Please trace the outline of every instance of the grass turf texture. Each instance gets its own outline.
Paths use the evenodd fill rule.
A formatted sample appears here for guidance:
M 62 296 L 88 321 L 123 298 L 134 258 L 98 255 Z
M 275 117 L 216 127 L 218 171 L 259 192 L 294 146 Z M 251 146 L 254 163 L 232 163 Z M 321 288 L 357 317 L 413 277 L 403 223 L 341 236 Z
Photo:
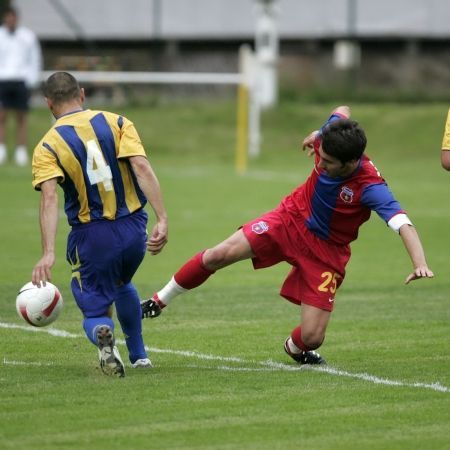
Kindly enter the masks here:
M 298 308 L 279 298 L 278 289 L 289 267 L 285 265 L 254 272 L 247 260 L 218 273 L 199 289 L 175 300 L 159 319 L 144 322 L 144 334 L 155 368 L 149 372 L 128 369 L 126 379 L 108 379 L 97 367 L 96 349 L 82 336 L 81 319 L 68 287 L 70 274 L 64 255 L 67 226 L 63 217 L 58 233 L 57 262 L 52 276 L 65 298 L 65 308 L 53 328 L 71 333 L 73 337 L 58 337 L 46 333 L 4 328 L 5 324 L 25 325 L 16 315 L 14 301 L 19 287 L 29 280 L 32 267 L 40 256 L 38 217 L 39 194 L 32 192 L 29 170 L 7 165 L 0 168 L 2 250 L 0 254 L 0 339 L 1 447 L 6 449 L 119 448 L 192 449 L 450 449 L 450 395 L 414 383 L 450 385 L 448 343 L 449 304 L 448 299 L 448 191 L 449 175 L 440 168 L 439 151 L 448 105 L 355 104 L 352 115 L 367 129 L 369 154 L 417 226 L 437 278 L 402 285 L 411 265 L 399 238 L 375 216 L 361 230 L 343 287 L 339 291 L 325 342 L 320 351 L 332 367 L 343 371 L 340 375 L 311 371 L 286 370 L 294 365 L 282 350 L 283 341 L 298 321 Z M 161 286 L 188 257 L 228 236 L 240 224 L 273 207 L 310 173 L 312 161 L 298 151 L 300 140 L 323 121 L 334 105 L 285 104 L 264 116 L 262 157 L 251 162 L 247 176 L 234 174 L 235 112 L 233 104 L 210 102 L 121 110 L 136 123 L 161 182 L 170 218 L 170 240 L 163 254 L 156 257 L 147 256 L 134 280 L 143 298 Z M 49 126 L 49 114 L 43 110 L 34 110 L 31 117 L 31 142 L 36 142 Z M 403 385 L 387 385 L 343 375 L 363 373 Z M 207 359 L 201 354 L 241 360 Z

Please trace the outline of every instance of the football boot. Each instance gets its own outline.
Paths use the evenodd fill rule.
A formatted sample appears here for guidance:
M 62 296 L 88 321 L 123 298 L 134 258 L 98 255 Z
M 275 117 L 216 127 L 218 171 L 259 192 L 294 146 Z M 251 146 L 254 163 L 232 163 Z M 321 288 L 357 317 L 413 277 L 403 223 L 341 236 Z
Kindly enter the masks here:
M 161 304 L 155 293 L 155 295 L 151 298 L 147 300 L 143 300 L 141 303 L 142 317 L 142 319 L 147 318 L 154 318 L 160 315 L 164 306 L 161 306 Z
M 114 335 L 110 327 L 106 325 L 98 327 L 97 334 L 98 349 L 100 365 L 103 372 L 108 375 L 112 375 L 120 377 L 125 377 L 125 367 L 115 343 Z
M 313 365 L 326 364 L 325 359 L 318 353 L 312 350 L 308 351 L 303 351 L 300 353 L 292 353 L 289 348 L 288 343 L 289 338 L 287 338 L 284 344 L 284 349 L 287 354 L 295 361 L 301 365 Z

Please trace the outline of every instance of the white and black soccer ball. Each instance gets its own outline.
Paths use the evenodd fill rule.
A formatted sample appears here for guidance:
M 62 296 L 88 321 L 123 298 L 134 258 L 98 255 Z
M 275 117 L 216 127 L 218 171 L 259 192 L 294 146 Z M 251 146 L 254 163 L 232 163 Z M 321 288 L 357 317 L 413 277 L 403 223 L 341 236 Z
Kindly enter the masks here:
M 46 282 L 46 286 L 37 287 L 31 281 L 22 287 L 19 292 L 16 299 L 16 308 L 19 316 L 32 326 L 41 327 L 49 325 L 56 320 L 60 313 L 63 306 L 63 299 L 61 294 L 57 287 L 50 282 Z

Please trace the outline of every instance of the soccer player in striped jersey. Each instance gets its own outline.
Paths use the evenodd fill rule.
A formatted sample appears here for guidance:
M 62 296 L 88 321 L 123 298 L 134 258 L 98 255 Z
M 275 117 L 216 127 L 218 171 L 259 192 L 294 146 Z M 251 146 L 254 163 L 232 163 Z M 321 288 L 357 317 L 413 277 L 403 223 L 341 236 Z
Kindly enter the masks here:
M 441 149 L 441 163 L 443 168 L 448 171 L 450 170 L 450 109 L 449 109 L 447 117 Z
M 214 247 L 198 253 L 178 270 L 166 286 L 141 304 L 144 317 L 156 317 L 167 304 L 176 296 L 202 284 L 217 270 L 241 260 L 251 258 L 255 269 L 269 267 L 284 260 L 293 266 L 279 293 L 289 301 L 301 305 L 301 323 L 291 333 L 284 343 L 285 352 L 299 364 L 321 364 L 326 361 L 315 351 L 322 344 L 334 304 L 336 291 L 344 280 L 346 265 L 350 257 L 350 243 L 357 238 L 359 227 L 368 220 L 373 209 L 395 232 L 399 233 L 412 262 L 413 270 L 406 278 L 405 283 L 421 278 L 433 277 L 433 273 L 428 267 L 419 237 L 406 213 L 395 199 L 384 180 L 370 159 L 365 155 L 366 137 L 361 127 L 354 121 L 350 120 L 350 109 L 346 106 L 340 106 L 333 111 L 330 117 L 320 130 L 312 132 L 303 142 L 303 148 L 315 156 L 314 168 L 308 179 L 283 200 L 277 208 L 244 225 L 227 239 Z
M 99 350 L 100 365 L 104 373 L 125 376 L 125 368 L 115 343 L 114 322 L 112 318 L 112 305 L 115 305 L 117 316 L 124 334 L 131 364 L 135 367 L 151 367 L 142 337 L 141 307 L 138 294 L 132 282 L 132 278 L 143 259 L 146 249 L 153 254 L 158 254 L 167 242 L 167 217 L 158 180 L 148 160 L 144 149 L 133 123 L 125 117 L 105 111 L 97 111 L 83 108 L 85 97 L 84 90 L 70 73 L 56 72 L 47 79 L 44 88 L 46 101 L 56 121 L 35 148 L 32 163 L 33 187 L 41 192 L 40 211 L 41 236 L 43 253 L 32 272 L 32 282 L 37 285 L 51 279 L 51 269 L 55 262 L 55 242 L 58 219 L 57 184 L 64 190 L 64 208 L 71 228 L 67 245 L 67 259 L 72 267 L 71 289 L 84 318 L 83 325 L 87 337 Z M 157 219 L 151 233 L 147 235 L 147 215 L 144 208 L 148 200 Z

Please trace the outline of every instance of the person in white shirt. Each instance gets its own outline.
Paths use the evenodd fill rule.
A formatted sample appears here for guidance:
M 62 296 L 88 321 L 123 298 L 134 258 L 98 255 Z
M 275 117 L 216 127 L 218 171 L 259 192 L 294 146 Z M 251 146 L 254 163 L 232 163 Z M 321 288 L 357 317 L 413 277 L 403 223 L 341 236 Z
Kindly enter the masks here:
M 3 12 L 0 30 L 0 164 L 4 164 L 7 159 L 7 150 L 5 140 L 7 117 L 9 112 L 15 112 L 16 122 L 16 147 L 14 159 L 17 165 L 26 166 L 29 160 L 27 148 L 27 119 L 29 107 L 30 91 L 39 84 L 42 61 L 40 45 L 36 36 L 31 30 L 18 25 L 18 14 L 14 8 L 8 7 Z

